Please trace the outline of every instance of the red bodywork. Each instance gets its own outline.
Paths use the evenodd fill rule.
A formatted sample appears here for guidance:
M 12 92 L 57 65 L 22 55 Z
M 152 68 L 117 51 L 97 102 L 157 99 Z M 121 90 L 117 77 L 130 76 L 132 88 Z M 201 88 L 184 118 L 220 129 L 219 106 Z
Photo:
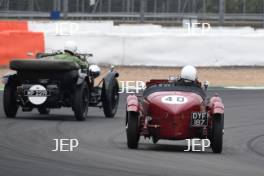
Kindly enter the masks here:
M 146 97 L 142 97 L 133 95 L 127 96 L 127 111 L 130 111 L 138 113 L 139 123 L 139 127 L 140 135 L 142 136 L 155 138 L 156 140 L 160 139 L 179 140 L 195 138 L 207 138 L 210 133 L 212 121 L 214 114 L 224 114 L 224 106 L 221 99 L 218 95 L 211 97 L 209 102 L 205 102 L 201 96 L 197 94 L 192 92 L 180 91 L 158 91 L 150 94 Z M 191 116 L 193 112 L 208 112 L 208 125 L 203 127 L 191 127 Z M 178 104 L 168 103 L 164 99 L 168 96 L 184 97 L 186 101 Z M 152 85 L 157 84 L 168 83 L 168 80 L 152 80 L 146 84 L 147 88 Z

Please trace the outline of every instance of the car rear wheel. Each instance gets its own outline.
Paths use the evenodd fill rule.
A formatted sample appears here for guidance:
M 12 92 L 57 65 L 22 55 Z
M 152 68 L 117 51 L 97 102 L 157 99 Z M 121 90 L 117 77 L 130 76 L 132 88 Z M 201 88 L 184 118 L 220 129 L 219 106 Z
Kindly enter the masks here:
M 4 107 L 4 111 L 6 115 L 7 118 L 15 118 L 17 113 L 18 107 L 19 107 L 16 101 L 16 84 L 11 80 L 5 85 L 4 90 L 3 101 Z
M 224 115 L 215 115 L 217 116 L 213 117 L 212 129 L 212 133 L 211 146 L 214 153 L 220 153 L 222 152 L 223 140 L 223 136 L 224 120 Z
M 80 121 L 84 121 L 86 119 L 88 111 L 89 101 L 89 90 L 88 86 L 86 82 L 85 82 L 82 84 L 77 86 L 75 90 L 75 94 L 73 99 L 73 109 L 75 114 L 76 120 Z
M 48 115 L 50 113 L 50 109 L 46 108 L 38 108 L 38 110 L 39 114 L 44 115 Z
M 139 131 L 138 118 L 138 114 L 134 112 L 127 112 L 127 119 L 126 126 L 127 140 L 127 144 L 128 148 L 132 149 L 136 149 L 138 148 L 138 144 L 140 136 Z
M 107 88 L 105 83 L 103 83 L 102 94 L 102 103 L 105 116 L 105 117 L 109 118 L 113 118 L 115 115 L 117 111 L 119 100 L 119 87 L 118 82 L 116 78 L 114 78 L 109 84 Z

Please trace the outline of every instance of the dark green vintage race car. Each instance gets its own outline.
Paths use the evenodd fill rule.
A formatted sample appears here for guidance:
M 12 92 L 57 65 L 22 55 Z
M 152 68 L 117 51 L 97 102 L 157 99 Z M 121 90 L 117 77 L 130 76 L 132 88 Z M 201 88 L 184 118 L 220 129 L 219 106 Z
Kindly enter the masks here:
M 100 68 L 96 65 L 91 65 L 85 69 L 81 69 L 78 64 L 65 60 L 54 60 L 52 57 L 56 54 L 41 53 L 36 56 L 39 59 L 17 60 L 10 61 L 10 68 L 13 72 L 5 75 L 3 78 L 5 84 L 3 101 L 6 117 L 11 118 L 17 117 L 16 116 L 18 108 L 21 107 L 22 111 L 30 111 L 37 107 L 40 114 L 49 114 L 51 108 L 71 107 L 77 120 L 85 120 L 89 106 L 96 107 L 102 107 L 106 117 L 111 118 L 115 116 L 117 110 L 119 99 L 119 87 L 117 78 L 120 74 L 112 68 L 103 78 L 98 85 L 95 85 L 95 80 L 100 74 Z M 80 59 L 87 59 L 89 55 L 85 54 L 79 54 Z

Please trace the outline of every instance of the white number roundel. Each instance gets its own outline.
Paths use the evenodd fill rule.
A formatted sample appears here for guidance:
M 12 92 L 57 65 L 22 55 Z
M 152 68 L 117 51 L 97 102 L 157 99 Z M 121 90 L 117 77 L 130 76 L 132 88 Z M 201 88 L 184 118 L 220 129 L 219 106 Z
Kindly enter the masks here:
M 162 97 L 161 101 L 164 103 L 169 104 L 183 104 L 187 102 L 187 98 L 183 96 L 173 95 L 168 95 L 170 96 L 166 96 Z
M 47 99 L 47 91 L 45 87 L 41 85 L 33 85 L 33 87 L 32 85 L 28 91 L 28 98 L 31 103 L 35 105 L 40 105 L 44 103 Z

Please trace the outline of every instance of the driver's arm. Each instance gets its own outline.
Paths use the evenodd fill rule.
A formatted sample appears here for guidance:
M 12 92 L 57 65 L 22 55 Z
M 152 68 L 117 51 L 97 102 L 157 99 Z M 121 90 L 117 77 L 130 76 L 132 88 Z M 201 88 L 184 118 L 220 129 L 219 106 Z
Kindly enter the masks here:
M 85 69 L 88 68 L 88 63 L 84 61 L 77 57 L 75 57 L 76 62 L 80 65 L 81 69 Z

